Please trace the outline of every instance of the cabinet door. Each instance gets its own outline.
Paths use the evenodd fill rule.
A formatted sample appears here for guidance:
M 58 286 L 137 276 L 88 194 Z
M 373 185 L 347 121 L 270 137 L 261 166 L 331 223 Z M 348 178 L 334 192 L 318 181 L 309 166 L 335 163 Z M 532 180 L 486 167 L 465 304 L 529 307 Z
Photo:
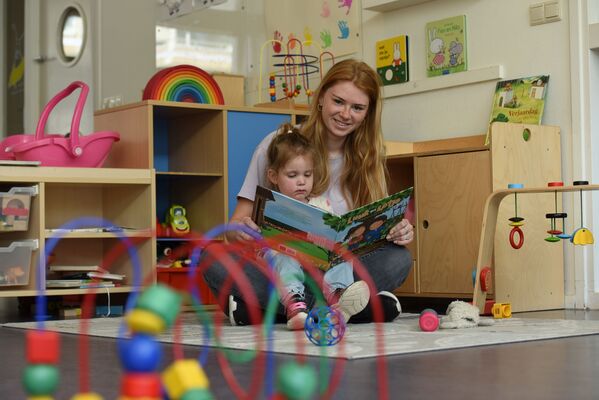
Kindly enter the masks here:
M 273 131 L 282 123 L 291 121 L 291 115 L 285 114 L 277 114 L 250 112 L 227 111 L 228 136 L 227 140 L 228 156 L 227 168 L 228 184 L 228 217 L 230 218 L 235 208 L 237 202 L 236 198 L 245 177 L 254 149 L 267 134 Z
M 473 290 L 472 271 L 476 264 L 485 201 L 491 190 L 490 156 L 488 151 L 471 152 L 418 157 L 416 161 L 416 196 L 417 208 L 418 264 L 421 293 L 442 294 L 454 295 L 459 294 L 470 296 Z

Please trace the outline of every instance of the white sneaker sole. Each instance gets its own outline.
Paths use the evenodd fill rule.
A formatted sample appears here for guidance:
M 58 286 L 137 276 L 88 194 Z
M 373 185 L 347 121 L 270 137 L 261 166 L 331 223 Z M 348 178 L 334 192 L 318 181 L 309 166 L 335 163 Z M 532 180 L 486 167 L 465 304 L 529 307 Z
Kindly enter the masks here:
M 349 321 L 350 317 L 362 311 L 367 305 L 369 301 L 370 295 L 369 289 L 367 283 L 364 281 L 358 281 L 349 286 L 348 286 L 339 299 L 339 301 L 335 306 L 341 313 L 346 323 Z

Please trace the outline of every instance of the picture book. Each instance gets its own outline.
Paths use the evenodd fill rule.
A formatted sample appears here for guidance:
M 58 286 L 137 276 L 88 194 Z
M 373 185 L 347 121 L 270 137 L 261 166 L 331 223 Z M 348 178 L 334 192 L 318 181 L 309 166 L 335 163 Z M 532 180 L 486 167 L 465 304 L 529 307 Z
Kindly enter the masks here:
M 426 37 L 428 41 L 427 58 L 427 76 L 430 77 L 465 71 L 467 70 L 467 54 L 466 15 L 462 15 L 430 22 L 426 24 Z
M 376 70 L 384 85 L 388 85 L 402 83 L 409 81 L 409 55 L 408 51 L 409 43 L 409 39 L 407 35 L 402 35 L 376 42 Z
M 494 92 L 490 123 L 498 121 L 503 122 L 534 124 L 540 124 L 542 120 L 549 75 L 539 75 L 515 79 L 499 81 L 496 85 L 495 94 Z M 485 143 L 488 144 L 488 136 Z
M 338 246 L 347 249 L 357 256 L 368 253 L 386 242 L 386 237 L 390 229 L 403 219 L 413 188 L 411 187 L 382 199 L 358 208 L 339 216 L 308 204 L 299 201 L 272 190 L 259 186 L 257 188 L 253 212 L 253 219 L 260 227 L 264 238 L 274 244 L 273 249 L 300 259 L 305 259 L 325 271 L 344 260 L 336 250 L 328 250 Z

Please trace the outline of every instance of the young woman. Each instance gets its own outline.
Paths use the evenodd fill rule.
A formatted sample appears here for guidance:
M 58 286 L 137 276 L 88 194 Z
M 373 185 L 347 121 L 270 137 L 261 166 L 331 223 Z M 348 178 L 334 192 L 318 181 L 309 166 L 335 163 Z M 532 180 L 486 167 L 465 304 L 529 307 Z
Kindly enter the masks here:
M 331 67 L 315 92 L 310 115 L 300 128 L 303 135 L 307 137 L 316 151 L 315 168 L 314 195 L 323 195 L 330 200 L 334 212 L 340 214 L 387 196 L 385 156 L 384 142 L 380 126 L 382 103 L 379 78 L 375 71 L 365 63 L 357 60 L 350 59 L 339 62 Z M 405 246 L 413 240 L 413 226 L 405 219 L 389 231 L 387 244 L 359 259 L 374 282 L 376 292 L 380 297 L 386 322 L 393 319 L 400 313 L 399 302 L 391 292 L 402 284 L 407 277 L 412 265 L 412 258 Z M 267 162 L 266 151 L 276 132 L 272 132 L 258 145 L 254 153 L 243 185 L 238 195 L 238 202 L 230 222 L 244 225 L 259 233 L 259 228 L 251 218 L 256 187 L 267 183 Z M 203 253 L 202 259 L 211 262 L 204 275 L 209 287 L 217 294 L 228 277 L 228 273 L 221 263 L 214 260 L 208 247 Z M 264 308 L 268 300 L 268 281 L 265 275 L 250 265 L 244 265 L 243 270 L 250 281 L 260 304 L 251 306 Z M 247 308 L 239 291 L 234 287 L 229 297 L 229 304 L 221 304 L 228 313 L 232 323 L 248 323 Z M 369 306 L 351 318 L 349 322 L 372 322 L 373 308 Z M 229 241 L 252 241 L 251 235 L 241 231 L 231 231 L 226 235 Z

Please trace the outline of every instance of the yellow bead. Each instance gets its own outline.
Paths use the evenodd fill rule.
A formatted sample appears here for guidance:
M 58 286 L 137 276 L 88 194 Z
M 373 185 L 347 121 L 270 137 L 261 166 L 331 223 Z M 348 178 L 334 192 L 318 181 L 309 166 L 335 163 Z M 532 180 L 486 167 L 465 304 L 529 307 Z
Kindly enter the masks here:
M 55 399 L 51 396 L 42 395 L 40 396 L 33 396 L 27 397 L 27 400 L 53 400 Z
M 126 320 L 132 332 L 146 333 L 153 335 L 157 335 L 161 333 L 165 330 L 165 324 L 164 320 L 155 314 L 149 311 L 140 309 L 134 309 L 126 315 Z
M 177 360 L 163 372 L 162 377 L 165 388 L 170 398 L 175 399 L 179 399 L 188 389 L 199 388 L 203 389 L 209 387 L 209 382 L 204 372 L 197 361 L 194 359 L 185 359 L 181 360 Z
M 79 393 L 75 395 L 70 399 L 72 400 L 103 400 L 103 397 L 98 394 L 91 392 L 87 392 L 89 393 Z

